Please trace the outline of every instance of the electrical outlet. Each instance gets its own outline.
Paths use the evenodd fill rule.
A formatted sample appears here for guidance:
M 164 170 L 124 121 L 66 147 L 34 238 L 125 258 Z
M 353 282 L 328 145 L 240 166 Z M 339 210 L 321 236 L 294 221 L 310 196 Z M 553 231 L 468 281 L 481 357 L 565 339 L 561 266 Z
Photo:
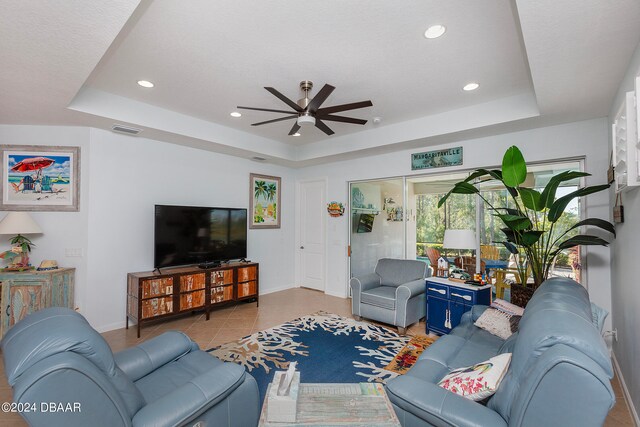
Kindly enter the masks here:
M 83 253 L 82 248 L 65 248 L 65 256 L 68 257 L 82 257 L 83 255 Z

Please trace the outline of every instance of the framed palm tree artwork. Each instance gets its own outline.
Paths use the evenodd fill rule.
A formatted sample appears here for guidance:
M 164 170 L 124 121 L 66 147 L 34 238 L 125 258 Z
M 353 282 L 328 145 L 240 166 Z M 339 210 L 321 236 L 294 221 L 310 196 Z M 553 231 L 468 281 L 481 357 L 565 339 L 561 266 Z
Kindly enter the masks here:
M 250 174 L 250 209 L 249 228 L 254 229 L 259 229 L 280 228 L 280 218 L 281 178 L 279 177 L 254 174 Z

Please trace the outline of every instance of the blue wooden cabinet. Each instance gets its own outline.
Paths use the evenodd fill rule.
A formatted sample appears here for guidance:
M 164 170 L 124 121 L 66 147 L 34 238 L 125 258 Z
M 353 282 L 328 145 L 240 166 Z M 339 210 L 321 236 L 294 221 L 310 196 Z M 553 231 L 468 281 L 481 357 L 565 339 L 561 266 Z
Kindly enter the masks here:
M 426 279 L 427 310 L 426 333 L 432 332 L 440 334 L 447 334 L 460 323 L 460 319 L 465 312 L 471 310 L 472 306 L 478 304 L 489 305 L 491 300 L 491 285 L 476 286 L 450 281 L 444 278 L 432 277 Z

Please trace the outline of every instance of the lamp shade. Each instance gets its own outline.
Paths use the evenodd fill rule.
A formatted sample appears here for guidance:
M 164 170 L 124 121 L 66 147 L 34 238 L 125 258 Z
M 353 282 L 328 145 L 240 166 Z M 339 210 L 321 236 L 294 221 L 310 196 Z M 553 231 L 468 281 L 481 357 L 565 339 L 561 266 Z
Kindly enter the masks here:
M 476 246 L 476 242 L 475 233 L 471 230 L 459 230 L 447 229 L 445 231 L 443 243 L 443 248 L 452 249 L 474 249 Z
M 27 212 L 9 212 L 0 222 L 0 234 L 35 234 L 42 233 L 41 229 L 38 225 Z

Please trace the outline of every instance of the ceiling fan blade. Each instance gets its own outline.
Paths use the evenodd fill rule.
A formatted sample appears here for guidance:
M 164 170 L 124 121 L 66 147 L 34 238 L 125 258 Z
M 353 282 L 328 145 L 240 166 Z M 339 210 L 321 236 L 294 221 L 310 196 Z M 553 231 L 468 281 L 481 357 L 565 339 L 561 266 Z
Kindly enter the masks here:
M 297 104 L 285 96 L 274 88 L 270 87 L 265 87 L 265 89 L 296 111 L 300 112 L 304 110 Z
M 315 112 L 320 106 L 336 88 L 330 85 L 326 84 L 323 87 L 315 96 L 309 103 L 307 107 L 307 111 Z
M 322 116 L 317 116 L 315 117 L 324 120 L 347 123 L 363 125 L 367 123 L 367 120 L 360 119 L 348 117 L 332 115 L 320 115 Z
M 286 114 L 292 114 L 294 113 L 290 111 L 280 110 L 262 108 L 248 107 L 241 106 L 237 106 L 238 109 L 242 109 L 259 111 L 274 112 Z
M 296 121 L 292 127 L 289 133 L 287 134 L 291 136 L 298 132 L 299 128 L 300 130 L 300 126 Z
M 334 134 L 334 131 L 330 129 L 327 125 L 320 120 L 321 119 L 316 118 L 316 122 L 315 125 L 318 129 L 322 130 L 325 134 L 330 135 Z
M 286 120 L 296 118 L 299 116 L 295 115 L 290 115 L 292 116 L 288 116 L 262 122 L 254 123 L 250 126 L 257 126 L 272 123 Z
M 324 115 L 344 111 L 363 108 L 374 106 L 370 100 L 366 100 L 368 101 L 363 101 L 354 103 L 338 105 L 319 109 L 315 112 L 319 115 Z

